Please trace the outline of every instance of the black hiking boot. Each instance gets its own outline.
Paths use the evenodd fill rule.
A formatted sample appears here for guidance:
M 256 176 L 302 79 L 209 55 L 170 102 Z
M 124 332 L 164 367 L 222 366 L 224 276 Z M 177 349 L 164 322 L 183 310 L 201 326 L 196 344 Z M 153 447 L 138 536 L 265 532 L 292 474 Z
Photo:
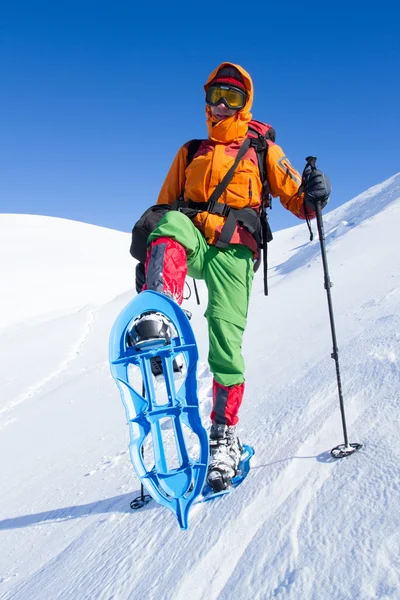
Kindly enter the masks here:
M 228 488 L 231 484 L 232 480 L 236 475 L 242 452 L 242 446 L 239 439 L 236 434 L 236 426 L 229 426 L 218 424 L 213 424 L 210 431 L 210 455 L 207 478 L 207 482 L 215 493 Z

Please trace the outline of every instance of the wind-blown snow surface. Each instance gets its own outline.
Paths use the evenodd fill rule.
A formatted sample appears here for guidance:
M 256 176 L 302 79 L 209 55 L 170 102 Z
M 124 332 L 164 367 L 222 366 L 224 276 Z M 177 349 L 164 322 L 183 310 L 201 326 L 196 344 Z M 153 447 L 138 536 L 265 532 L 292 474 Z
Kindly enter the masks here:
M 400 437 L 399 433 L 400 281 L 400 173 L 325 216 L 325 228 L 349 439 L 365 444 L 361 452 L 341 461 L 330 460 L 330 449 L 343 441 L 326 297 L 318 239 L 310 242 L 305 224 L 276 233 L 270 247 L 270 296 L 263 297 L 261 273 L 256 276 L 244 346 L 247 386 L 240 422 L 241 437 L 255 446 L 256 452 L 249 478 L 234 494 L 213 503 L 196 505 L 191 512 L 189 532 L 182 532 L 171 512 L 152 502 L 139 512 L 129 510 L 129 501 L 138 493 L 139 483 L 130 466 L 125 413 L 108 366 L 108 335 L 115 317 L 133 295 L 133 262 L 128 255 L 130 235 L 87 225 L 44 217 L 0 215 L 2 301 L 0 351 L 1 398 L 0 403 L 0 597 L 18 599 L 230 599 L 359 600 L 400 598 Z M 200 284 L 202 306 L 197 308 L 192 297 L 185 305 L 195 313 L 192 321 L 200 346 L 199 382 L 202 414 L 207 427 L 211 398 L 211 377 L 207 367 L 207 345 L 205 321 L 206 292 Z

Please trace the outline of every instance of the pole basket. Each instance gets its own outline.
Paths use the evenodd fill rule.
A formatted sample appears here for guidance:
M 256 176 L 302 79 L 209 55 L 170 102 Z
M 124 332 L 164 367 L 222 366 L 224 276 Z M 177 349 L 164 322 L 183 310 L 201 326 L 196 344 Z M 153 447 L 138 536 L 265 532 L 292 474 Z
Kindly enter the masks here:
M 347 445 L 346 444 L 342 444 L 337 446 L 331 450 L 331 455 L 335 458 L 337 459 L 346 457 L 361 449 L 362 448 L 362 444 L 358 443 L 351 443 Z
M 141 508 L 150 502 L 151 498 L 151 496 L 147 494 L 142 494 L 133 499 L 130 503 L 130 508 L 134 510 L 140 509 Z

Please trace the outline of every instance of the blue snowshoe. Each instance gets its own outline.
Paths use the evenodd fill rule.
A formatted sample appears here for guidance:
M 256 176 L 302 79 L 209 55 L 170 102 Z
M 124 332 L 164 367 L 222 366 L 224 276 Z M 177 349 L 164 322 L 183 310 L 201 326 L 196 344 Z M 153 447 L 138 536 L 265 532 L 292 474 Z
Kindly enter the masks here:
M 187 529 L 189 510 L 194 501 L 202 492 L 206 478 L 208 462 L 208 437 L 200 419 L 196 372 L 198 357 L 197 344 L 186 313 L 171 299 L 154 291 L 144 291 L 134 298 L 123 310 L 117 318 L 110 334 L 110 370 L 119 388 L 126 413 L 130 434 L 130 457 L 137 476 L 151 496 L 174 513 L 182 529 Z M 134 370 L 139 373 L 140 384 L 135 379 Z M 162 394 L 158 381 L 162 375 Z

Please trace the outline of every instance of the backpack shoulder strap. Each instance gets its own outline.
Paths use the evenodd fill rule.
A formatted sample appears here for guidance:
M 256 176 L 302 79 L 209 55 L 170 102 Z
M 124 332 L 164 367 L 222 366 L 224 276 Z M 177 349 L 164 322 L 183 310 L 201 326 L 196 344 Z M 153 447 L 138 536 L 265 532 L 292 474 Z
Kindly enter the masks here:
M 188 167 L 193 160 L 196 153 L 200 146 L 203 141 L 202 139 L 193 139 L 186 143 L 185 146 L 187 146 L 187 155 L 186 168 Z M 184 201 L 184 191 L 185 183 L 179 198 L 177 200 L 181 202 Z
M 276 137 L 275 130 L 271 127 L 268 128 L 264 134 L 259 132 L 258 130 L 249 125 L 248 130 L 251 134 L 255 134 L 255 136 L 250 136 L 252 146 L 255 150 L 257 157 L 260 176 L 263 188 L 263 198 L 266 199 L 269 194 L 269 188 L 266 173 L 266 155 L 268 148 L 267 140 L 275 141 Z
M 186 166 L 190 166 L 189 165 L 193 160 L 196 153 L 200 146 L 203 141 L 202 139 L 192 139 L 188 144 L 188 149 L 187 162 Z

